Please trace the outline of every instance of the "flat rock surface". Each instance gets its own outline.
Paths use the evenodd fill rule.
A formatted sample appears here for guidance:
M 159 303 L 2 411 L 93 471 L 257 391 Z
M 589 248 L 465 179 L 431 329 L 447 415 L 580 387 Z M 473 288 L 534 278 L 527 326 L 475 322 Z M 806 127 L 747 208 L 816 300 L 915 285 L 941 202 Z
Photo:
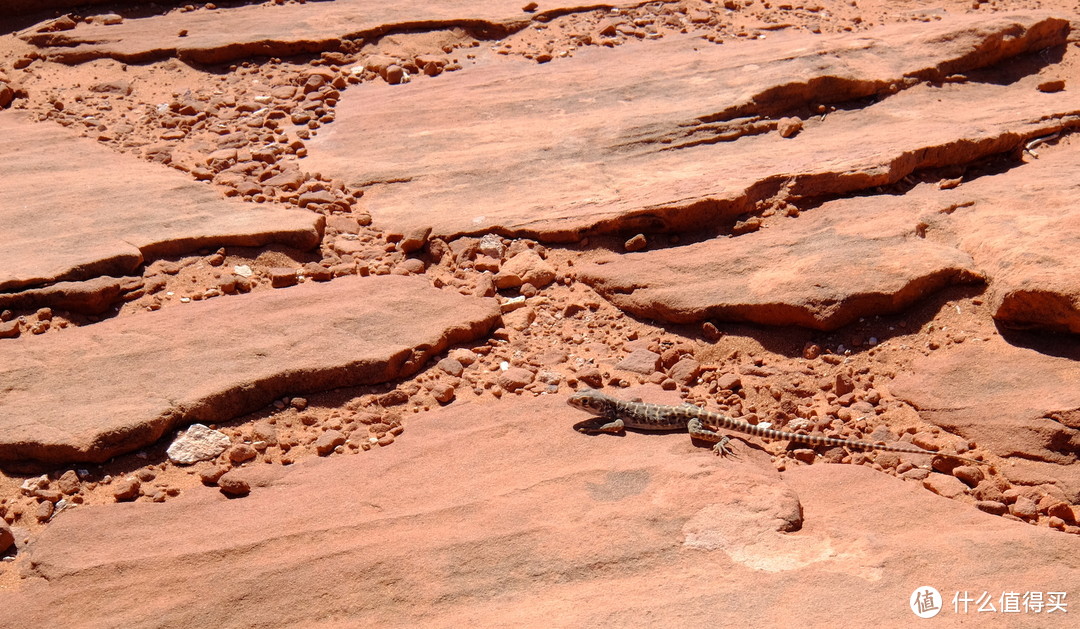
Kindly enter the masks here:
M 910 622 L 909 596 L 921 585 L 934 585 L 944 597 L 943 617 L 961 621 L 951 602 L 955 592 L 988 593 L 996 600 L 1003 591 L 1065 591 L 1080 578 L 1079 539 L 994 517 L 868 468 L 817 464 L 778 475 L 759 452 L 746 445 L 743 461 L 721 460 L 680 434 L 585 437 L 569 428 L 578 415 L 557 396 L 479 406 L 465 403 L 415 418 L 402 438 L 410 444 L 355 456 L 306 461 L 237 501 L 206 488 L 162 505 L 141 503 L 77 509 L 61 514 L 28 550 L 27 581 L 20 591 L 1 595 L 0 619 L 5 623 L 78 625 L 91 607 L 98 626 L 196 626 L 212 615 L 218 627 L 278 626 L 375 624 L 396 626 L 482 624 L 578 626 L 700 625 L 715 622 L 717 612 L 776 627 L 798 617 L 805 626 L 899 624 Z M 1031 613 L 1010 616 L 1010 626 L 1046 627 L 1050 619 Z
M 1070 144 L 1005 172 L 976 178 L 948 190 L 922 185 L 901 196 L 876 196 L 825 202 L 814 210 L 759 231 L 651 252 L 607 256 L 581 267 L 580 277 L 619 307 L 638 316 L 682 323 L 710 319 L 833 329 L 863 317 L 899 311 L 947 284 L 986 281 L 995 319 L 1006 325 L 1062 332 L 1080 332 L 1080 271 L 1075 254 L 1080 243 L 1080 189 L 1069 174 L 1080 169 L 1080 148 Z
M 112 152 L 51 124 L 32 124 L 12 112 L 0 112 L 0 220 L 4 226 L 4 244 L 0 249 L 0 292 L 68 279 L 87 279 L 100 275 L 122 275 L 135 270 L 147 256 L 174 255 L 228 244 L 249 246 L 277 243 L 308 250 L 319 243 L 324 217 L 311 213 L 225 201 L 216 191 L 173 170 Z
M 712 319 L 835 329 L 864 316 L 899 311 L 929 293 L 950 284 L 981 281 L 971 257 L 955 248 L 920 237 L 915 227 L 921 210 L 902 198 L 886 197 L 869 201 L 857 198 L 832 202 L 766 229 L 732 238 L 715 238 L 691 245 L 606 257 L 580 268 L 579 277 L 621 309 L 634 315 L 681 323 Z
M 1042 151 L 1042 156 L 1007 172 L 970 181 L 954 189 L 938 193 L 927 210 L 938 209 L 938 216 L 929 218 L 927 222 L 956 234 L 959 248 L 970 254 L 989 281 L 988 299 L 996 320 L 1008 326 L 1041 328 L 1057 332 L 1080 333 L 1080 261 L 1074 253 L 1080 249 L 1080 184 L 1073 175 L 1080 167 L 1080 145 L 1070 144 L 1052 152 Z M 954 212 L 944 213 L 950 208 L 956 208 Z
M 601 258 L 581 269 L 581 277 L 612 302 L 635 315 L 682 323 L 710 318 L 832 330 L 865 316 L 898 312 L 946 285 L 987 280 L 996 319 L 1008 325 L 1074 332 L 1080 330 L 1080 295 L 1074 251 L 1080 241 L 1080 219 L 1075 208 L 1078 192 L 1070 175 L 1080 164 L 1080 150 L 1071 145 L 1002 173 L 975 178 L 950 189 L 921 185 L 903 195 L 876 195 L 826 202 L 796 218 L 780 220 L 759 231 L 730 238 L 716 238 L 685 246 Z M 926 91 L 924 105 L 933 108 L 963 94 L 977 94 L 984 87 L 964 86 Z M 1030 81 L 1021 81 L 1006 89 L 1015 95 L 1000 102 L 1016 102 L 1038 93 Z M 889 100 L 904 100 L 918 89 Z M 964 111 L 957 101 L 950 111 Z
M 25 33 L 25 39 L 41 47 L 48 58 L 67 63 L 75 63 L 101 58 L 138 62 L 175 56 L 185 60 L 203 63 L 219 63 L 256 54 L 282 56 L 322 51 L 338 46 L 340 39 L 373 36 L 397 29 L 425 29 L 446 28 L 465 23 L 494 26 L 514 30 L 525 27 L 534 15 L 572 11 L 586 5 L 562 2 L 540 2 L 535 12 L 523 12 L 524 3 L 518 0 L 447 0 L 439 2 L 412 1 L 388 3 L 375 0 L 338 0 L 323 6 L 319 3 L 278 6 L 263 4 L 220 11 L 177 12 L 140 19 L 129 19 L 120 24 L 80 24 L 72 30 L 46 33 Z M 605 6 L 634 6 L 638 2 L 612 1 Z
M 1080 369 L 1075 361 L 1008 344 L 997 336 L 984 340 L 970 341 L 914 362 L 910 372 L 901 375 L 889 385 L 893 394 L 909 403 L 936 425 L 967 438 L 1004 456 L 1057 465 L 1044 467 L 1047 477 L 1058 477 L 1061 488 L 1075 499 L 1080 498 L 1080 473 L 1077 462 L 1080 440 Z M 1008 476 L 1009 467 L 1002 470 Z
M 980 83 L 909 89 L 889 96 L 908 76 L 943 77 L 1065 41 L 1068 25 L 1061 19 L 1022 15 L 984 19 L 956 18 L 914 29 L 904 24 L 880 28 L 858 38 L 777 34 L 775 41 L 713 45 L 699 38 L 676 38 L 607 50 L 589 49 L 557 64 L 478 63 L 459 72 L 454 81 L 368 86 L 344 94 L 335 123 L 310 143 L 309 165 L 368 190 L 368 207 L 379 226 L 402 232 L 429 225 L 442 236 L 498 231 L 555 240 L 576 240 L 581 230 L 692 229 L 723 226 L 782 189 L 793 195 L 835 194 L 894 182 L 917 169 L 963 162 L 1016 147 L 1020 141 L 1061 127 L 1054 118 L 1080 111 L 1080 98 L 1069 92 L 1038 93 L 1035 78 L 1008 86 Z M 808 120 L 802 132 L 787 140 L 774 131 L 773 115 L 819 103 L 873 96 L 879 103 Z
M 99 276 L 87 280 L 68 282 L 58 282 L 37 288 L 7 293 L 0 293 L 0 308 L 26 308 L 48 307 L 83 313 L 98 314 L 108 311 L 128 286 L 138 287 L 142 285 L 142 279 L 133 277 L 120 278 L 108 276 Z
M 215 423 L 255 410 L 284 395 L 386 381 L 413 373 L 430 356 L 452 344 L 472 340 L 488 332 L 499 318 L 495 302 L 435 289 L 424 279 L 389 276 L 373 278 L 346 278 L 325 284 L 308 283 L 297 287 L 190 304 L 140 316 L 116 318 L 63 334 L 9 340 L 0 349 L 0 460 L 99 461 L 150 444 L 171 429 L 194 422 Z M 409 312 L 408 318 L 391 315 L 396 312 Z

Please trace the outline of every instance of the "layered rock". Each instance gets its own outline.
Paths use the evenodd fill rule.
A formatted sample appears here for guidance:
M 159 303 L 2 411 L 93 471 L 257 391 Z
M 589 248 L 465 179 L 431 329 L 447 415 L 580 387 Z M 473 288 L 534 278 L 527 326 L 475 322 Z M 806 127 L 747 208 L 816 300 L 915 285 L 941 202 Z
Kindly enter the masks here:
M 311 249 L 320 242 L 324 217 L 310 212 L 229 201 L 207 186 L 193 181 L 179 172 L 113 152 L 52 125 L 28 123 L 14 112 L 0 113 L 0 220 L 4 225 L 4 246 L 0 248 L 0 291 L 13 292 L 65 280 L 82 280 L 104 275 L 124 276 L 140 266 L 147 257 L 175 255 L 223 245 L 257 246 L 276 242 L 300 249 Z
M 1012 590 L 1065 591 L 1080 575 L 1080 542 L 1073 536 L 996 517 L 864 467 L 814 464 L 777 475 L 763 454 L 749 447 L 741 460 L 720 460 L 682 434 L 585 437 L 569 428 L 578 416 L 558 398 L 482 405 L 462 403 L 413 419 L 403 437 L 410 446 L 379 449 L 360 455 L 306 461 L 233 501 L 206 487 L 162 504 L 138 503 L 74 509 L 52 523 L 28 549 L 27 578 L 17 591 L 0 595 L 0 621 L 18 624 L 80 624 L 91 606 L 95 623 L 113 626 L 193 626 L 212 616 L 219 626 L 292 626 L 330 617 L 340 624 L 535 624 L 569 626 L 715 622 L 717 611 L 774 626 L 799 617 L 806 625 L 910 623 L 909 597 L 920 585 L 936 584 L 945 600 L 942 616 L 958 619 L 951 598 L 966 588 L 998 594 Z M 1025 627 L 1046 626 L 1042 614 L 1014 614 L 1009 623 Z
M 1080 185 L 1074 175 L 1080 168 L 1080 148 L 1070 145 L 1042 151 L 1040 157 L 1010 171 L 970 181 L 952 190 L 940 192 L 934 202 L 937 216 L 929 215 L 926 222 L 956 235 L 959 248 L 970 254 L 989 280 L 988 299 L 996 320 L 1007 326 L 1040 328 L 1048 331 L 1080 333 L 1080 262 L 1075 254 L 1080 250 Z
M 492 32 L 510 33 L 528 26 L 533 18 L 560 14 L 594 6 L 562 2 L 546 2 L 526 12 L 520 0 L 458 0 L 439 2 L 373 2 L 369 0 L 340 0 L 329 5 L 310 7 L 299 4 L 239 7 L 223 11 L 174 12 L 140 19 L 128 19 L 116 24 L 79 24 L 73 29 L 54 32 L 30 32 L 23 35 L 26 40 L 42 48 L 42 54 L 48 59 L 65 63 L 78 63 L 101 58 L 132 62 L 142 62 L 171 57 L 198 63 L 221 63 L 252 56 L 282 57 L 342 49 L 342 39 L 362 39 L 397 30 L 435 30 L 470 24 Z M 636 6 L 640 2 L 624 1 L 606 2 L 606 6 Z
M 472 340 L 492 330 L 500 317 L 494 300 L 470 298 L 431 287 L 424 279 L 388 276 L 366 278 L 350 277 L 331 282 L 198 302 L 132 317 L 117 318 L 59 334 L 5 341 L 0 348 L 0 461 L 31 459 L 52 462 L 101 461 L 152 443 L 171 429 L 194 422 L 218 423 L 256 409 L 283 395 L 383 382 L 412 374 L 431 356 L 451 344 Z
M 335 126 L 309 143 L 309 165 L 364 189 L 376 225 L 401 233 L 430 226 L 435 237 L 494 232 L 576 241 L 583 231 L 694 229 L 724 226 L 778 192 L 805 197 L 838 194 L 898 181 L 916 169 L 962 163 L 1018 147 L 1023 140 L 1061 128 L 1061 117 L 1080 111 L 1080 101 L 1073 93 L 1039 93 L 1032 79 L 1005 86 L 978 82 L 906 89 L 920 80 L 939 81 L 954 73 L 992 65 L 1017 54 L 1063 43 L 1069 29 L 1064 19 L 1022 16 L 949 19 L 933 25 L 883 27 L 858 37 L 779 33 L 765 41 L 712 44 L 697 38 L 674 38 L 605 50 L 581 50 L 571 59 L 540 65 L 508 64 L 481 57 L 450 79 L 404 85 L 367 85 L 347 91 L 338 105 Z M 873 96 L 878 103 L 808 118 L 810 108 Z M 776 132 L 779 116 L 805 116 L 803 131 L 790 138 Z
M 784 219 L 773 227 L 737 237 L 711 239 L 690 245 L 603 258 L 581 267 L 578 276 L 626 313 L 683 324 L 709 318 L 777 325 L 795 325 L 831 331 L 863 316 L 896 312 L 945 285 L 981 281 L 971 258 L 956 248 L 922 238 L 917 228 L 920 210 L 901 198 L 866 199 L 856 198 L 831 202 L 795 218 Z
M 929 421 L 1012 460 L 1000 470 L 1014 482 L 1026 485 L 1047 483 L 1056 485 L 1072 502 L 1080 501 L 1080 472 L 1077 463 L 1080 452 L 1080 394 L 1074 385 L 1080 378 L 1080 368 L 1075 361 L 1008 344 L 999 335 L 983 340 L 966 342 L 915 361 L 910 372 L 902 375 L 889 385 L 893 393 L 913 406 Z

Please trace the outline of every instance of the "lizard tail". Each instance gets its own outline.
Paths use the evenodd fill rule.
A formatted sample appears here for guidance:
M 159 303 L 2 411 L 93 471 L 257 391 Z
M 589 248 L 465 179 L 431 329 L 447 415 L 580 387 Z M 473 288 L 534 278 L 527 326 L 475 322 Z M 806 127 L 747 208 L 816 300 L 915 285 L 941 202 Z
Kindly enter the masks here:
M 759 426 L 720 415 L 712 414 L 709 419 L 721 419 L 717 422 L 721 427 L 769 439 L 787 440 L 814 446 L 835 446 L 848 447 L 860 449 L 944 456 L 975 464 L 979 462 L 969 458 L 949 453 L 928 451 L 919 448 L 906 446 L 880 445 L 867 442 L 787 432 Z

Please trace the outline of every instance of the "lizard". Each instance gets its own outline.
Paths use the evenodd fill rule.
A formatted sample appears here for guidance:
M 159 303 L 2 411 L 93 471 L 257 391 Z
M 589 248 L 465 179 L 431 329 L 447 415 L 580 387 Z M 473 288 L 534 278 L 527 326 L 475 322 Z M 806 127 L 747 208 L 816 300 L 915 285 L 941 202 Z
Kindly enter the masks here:
M 910 446 L 898 446 L 781 431 L 752 424 L 687 403 L 679 406 L 664 405 L 617 399 L 593 389 L 584 389 L 573 394 L 568 400 L 569 405 L 597 416 L 600 420 L 586 420 L 575 427 L 585 434 L 608 433 L 621 433 L 627 428 L 648 431 L 669 431 L 686 429 L 691 437 L 715 444 L 712 449 L 718 456 L 732 453 L 727 446 L 730 438 L 706 427 L 708 425 L 770 439 L 781 439 L 814 446 L 839 446 L 860 449 L 943 456 L 974 464 L 981 463 L 973 459 L 945 452 L 933 452 Z

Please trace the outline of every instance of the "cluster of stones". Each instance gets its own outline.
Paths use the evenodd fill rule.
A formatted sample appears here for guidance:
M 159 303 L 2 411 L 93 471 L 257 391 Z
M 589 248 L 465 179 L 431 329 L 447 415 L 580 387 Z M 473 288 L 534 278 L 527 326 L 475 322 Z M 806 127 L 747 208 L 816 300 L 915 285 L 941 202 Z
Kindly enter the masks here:
M 180 494 L 180 489 L 157 479 L 159 473 L 168 467 L 167 462 L 142 467 L 129 475 L 118 478 L 101 474 L 90 468 L 70 469 L 26 479 L 21 485 L 19 495 L 0 498 L 0 518 L 10 524 L 28 520 L 39 523 L 46 523 L 60 511 L 87 503 L 87 496 L 99 488 L 108 492 L 117 501 L 129 501 L 144 496 L 148 501 L 161 502 Z
M 204 484 L 219 487 L 222 492 L 231 496 L 242 496 L 250 492 L 254 482 L 247 470 L 259 463 L 291 464 L 306 452 L 321 456 L 369 450 L 374 447 L 390 445 L 403 431 L 400 416 L 390 408 L 407 400 L 399 391 L 382 395 L 357 398 L 345 406 L 345 411 L 333 410 L 323 417 L 314 409 L 309 409 L 308 400 L 300 397 L 286 398 L 274 402 L 275 412 L 263 419 L 242 427 L 217 429 L 197 424 L 179 434 L 168 450 L 169 459 L 179 465 L 193 465 L 191 472 L 197 474 Z
M 775 28 L 801 27 L 815 34 L 833 30 L 823 8 L 813 3 L 802 5 L 781 4 L 782 14 L 775 12 L 770 2 L 760 3 L 753 0 L 726 0 L 718 3 L 697 3 L 691 2 L 646 4 L 631 8 L 615 8 L 569 14 L 545 21 L 545 17 L 538 17 L 526 31 L 508 37 L 492 47 L 500 55 L 520 55 L 544 64 L 557 56 L 569 56 L 577 48 L 593 46 L 614 47 L 633 40 L 653 40 L 676 34 L 699 33 L 708 40 L 717 43 L 736 38 L 756 38 L 762 35 L 758 29 L 736 27 L 731 20 L 734 15 L 743 14 Z M 855 30 L 850 24 L 844 24 L 844 30 Z M 542 41 L 534 41 L 539 34 Z M 523 9 L 530 11 L 528 4 Z
M 261 254 L 252 259 L 224 248 L 174 260 L 157 260 L 146 266 L 140 289 L 124 296 L 136 308 L 157 310 L 172 303 L 184 303 L 270 288 L 283 288 L 310 281 L 326 282 L 338 277 L 357 275 L 419 274 L 425 272 L 426 264 L 418 255 L 426 243 L 426 234 L 400 235 L 378 233 L 353 215 L 337 214 L 328 217 L 319 261 L 302 263 L 280 254 Z
M 211 181 L 223 187 L 226 196 L 237 196 L 254 202 L 279 201 L 323 212 L 348 210 L 359 193 L 348 192 L 341 182 L 331 182 L 301 171 L 295 159 L 306 155 L 305 143 L 319 127 L 334 120 L 333 110 L 347 81 L 338 66 L 312 66 L 296 74 L 285 73 L 261 90 L 249 90 L 242 86 L 224 85 L 173 96 L 173 100 L 138 111 L 137 127 L 130 124 L 107 127 L 85 111 L 112 111 L 111 96 L 127 96 L 132 85 L 114 82 L 89 86 L 89 93 L 65 97 L 58 95 L 51 101 L 55 111 L 44 114 L 66 125 L 85 125 L 89 134 L 102 142 L 115 143 L 120 149 L 137 150 L 147 160 L 166 164 L 190 174 L 196 180 Z M 258 74 L 258 70 L 246 62 L 236 75 Z M 62 98 L 70 98 L 77 106 L 69 107 Z
M 32 315 L 28 316 L 24 315 L 16 317 L 14 311 L 6 309 L 0 312 L 0 338 L 14 338 L 19 336 L 24 329 L 33 334 L 42 334 L 54 327 L 61 329 L 69 325 L 69 321 L 54 316 L 52 308 L 44 307 L 39 309 Z

